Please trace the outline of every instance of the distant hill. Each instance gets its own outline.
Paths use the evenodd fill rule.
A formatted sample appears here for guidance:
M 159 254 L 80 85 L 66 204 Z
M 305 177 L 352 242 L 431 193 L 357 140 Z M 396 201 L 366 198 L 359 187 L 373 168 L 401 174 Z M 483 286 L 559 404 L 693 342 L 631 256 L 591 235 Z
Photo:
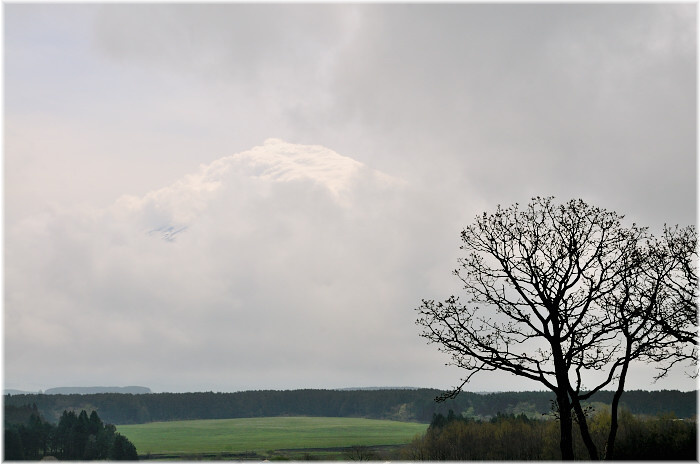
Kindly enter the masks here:
M 150 394 L 152 391 L 147 387 L 136 386 L 116 387 L 111 387 L 97 386 L 95 387 L 59 387 L 47 389 L 44 393 L 52 395 L 57 394 L 96 394 L 109 393 L 132 394 Z
M 386 386 L 382 387 L 351 387 L 339 388 L 336 390 L 343 391 L 365 391 L 388 390 L 417 390 L 423 388 L 404 386 Z
M 11 395 L 30 394 L 36 394 L 36 392 L 18 390 L 16 389 L 4 389 L 3 392 L 4 395 Z

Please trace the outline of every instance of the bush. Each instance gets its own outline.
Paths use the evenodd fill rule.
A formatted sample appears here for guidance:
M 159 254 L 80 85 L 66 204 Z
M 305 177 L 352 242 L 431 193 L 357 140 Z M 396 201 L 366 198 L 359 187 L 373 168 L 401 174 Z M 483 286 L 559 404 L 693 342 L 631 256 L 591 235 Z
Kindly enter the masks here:
M 408 460 L 518 460 L 560 460 L 558 421 L 550 419 L 534 420 L 523 416 L 499 415 L 488 422 L 465 419 L 460 416 L 450 415 L 446 418 L 440 415 L 434 416 L 433 421 L 425 434 L 417 437 L 402 450 L 402 458 Z M 620 427 L 616 438 L 615 460 L 696 460 L 696 434 L 697 428 L 695 420 L 678 420 L 672 415 L 649 418 L 636 417 L 623 411 L 620 416 Z M 600 453 L 604 454 L 609 425 L 610 413 L 603 411 L 589 418 L 589 429 Z M 588 460 L 587 451 L 580 438 L 580 434 L 575 430 L 575 451 L 577 459 Z

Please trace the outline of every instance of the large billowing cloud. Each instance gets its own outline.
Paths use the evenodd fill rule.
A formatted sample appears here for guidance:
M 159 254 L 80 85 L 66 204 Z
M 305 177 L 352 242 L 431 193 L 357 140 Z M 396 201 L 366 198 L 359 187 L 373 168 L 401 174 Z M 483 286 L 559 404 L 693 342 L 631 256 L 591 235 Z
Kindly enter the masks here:
M 140 197 L 122 196 L 109 209 L 57 211 L 27 220 L 8 230 L 6 312 L 6 367 L 8 378 L 31 380 L 34 367 L 25 360 L 40 357 L 54 379 L 72 383 L 145 383 L 157 389 L 207 386 L 220 389 L 315 386 L 336 387 L 345 385 L 425 383 L 419 369 L 426 361 L 438 368 L 437 357 L 419 341 L 412 311 L 421 298 L 417 286 L 426 287 L 434 260 L 425 241 L 430 236 L 415 196 L 403 182 L 320 146 L 300 146 L 272 139 L 251 150 L 219 159 L 173 184 Z

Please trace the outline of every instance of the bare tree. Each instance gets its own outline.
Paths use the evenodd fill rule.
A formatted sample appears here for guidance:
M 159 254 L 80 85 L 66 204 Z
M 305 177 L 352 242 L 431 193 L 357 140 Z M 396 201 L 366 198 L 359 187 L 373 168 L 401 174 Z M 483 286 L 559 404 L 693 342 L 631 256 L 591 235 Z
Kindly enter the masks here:
M 622 284 L 618 290 L 605 297 L 605 306 L 614 325 L 608 329 L 612 332 L 617 331 L 622 342 L 623 351 L 610 368 L 610 378 L 617 378 L 617 386 L 611 405 L 611 420 L 605 455 L 606 460 L 613 460 L 615 440 L 618 427 L 618 405 L 624 390 L 627 375 L 631 361 L 640 360 L 656 363 L 659 369 L 657 379 L 665 376 L 672 367 L 681 361 L 690 361 L 693 366 L 697 362 L 697 235 L 693 226 L 681 229 L 665 227 L 663 237 L 659 239 L 649 236 L 644 245 L 640 246 L 635 254 L 627 258 L 631 262 L 623 276 Z M 594 393 L 590 392 L 580 397 L 588 397 Z
M 659 309 L 656 304 L 646 306 L 646 316 L 625 312 L 620 299 L 635 281 L 642 280 L 640 264 L 649 262 L 639 247 L 650 237 L 644 228 L 621 226 L 621 215 L 588 205 L 581 200 L 574 200 L 562 205 L 555 205 L 552 198 L 537 197 L 522 211 L 518 204 L 508 208 L 498 207 L 495 213 L 481 215 L 461 233 L 465 256 L 459 260 L 460 268 L 454 272 L 462 281 L 467 297 L 465 305 L 453 296 L 443 302 L 423 300 L 417 322 L 424 328 L 422 335 L 451 356 L 451 363 L 466 370 L 467 374 L 462 383 L 442 398 L 455 396 L 476 372 L 499 370 L 540 382 L 555 394 L 560 422 L 560 450 L 564 460 L 573 459 L 572 414 L 576 419 L 591 459 L 598 459 L 598 451 L 589 435 L 582 401 L 620 377 L 621 371 L 629 368 L 629 361 L 644 356 L 653 356 L 652 341 L 660 341 L 659 318 L 652 318 L 650 308 Z M 593 373 L 608 373 L 593 389 L 584 391 L 584 382 Z M 641 329 L 631 334 L 629 340 L 621 336 L 624 323 L 618 316 L 622 313 L 629 317 L 628 326 Z M 643 344 L 626 343 L 640 339 L 650 343 Z M 676 292 L 679 299 L 689 297 L 682 292 Z M 662 360 L 662 350 L 657 350 L 658 360 Z
M 377 460 L 377 456 L 368 446 L 358 445 L 351 446 L 346 455 L 347 458 L 352 461 L 368 461 Z
M 657 242 L 656 248 L 665 260 L 668 271 L 664 276 L 665 294 L 656 316 L 656 320 L 665 334 L 688 347 L 694 348 L 690 352 L 686 351 L 677 355 L 677 361 L 688 360 L 694 363 L 697 358 L 696 348 L 698 344 L 698 310 L 697 306 L 698 292 L 697 265 L 698 256 L 697 243 L 697 230 L 691 226 L 680 228 L 676 227 L 672 228 L 665 227 L 663 238 Z

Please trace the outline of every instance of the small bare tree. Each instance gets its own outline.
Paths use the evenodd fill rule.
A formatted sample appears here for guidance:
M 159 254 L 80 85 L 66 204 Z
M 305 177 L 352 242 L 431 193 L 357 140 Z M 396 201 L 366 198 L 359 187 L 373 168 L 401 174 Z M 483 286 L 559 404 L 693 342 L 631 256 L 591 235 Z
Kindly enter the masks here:
M 573 459 L 572 414 L 576 419 L 591 459 L 598 459 L 598 452 L 589 434 L 582 401 L 620 377 L 621 371 L 627 369 L 631 360 L 656 353 L 657 360 L 662 361 L 661 339 L 660 326 L 651 309 L 659 310 L 657 302 L 644 306 L 643 315 L 627 311 L 620 298 L 634 292 L 636 282 L 648 284 L 641 272 L 650 260 L 640 247 L 649 237 L 645 229 L 636 226 L 622 227 L 620 215 L 574 200 L 562 205 L 555 205 L 552 198 L 537 197 L 522 211 L 518 204 L 508 208 L 498 207 L 495 213 L 481 215 L 461 233 L 465 256 L 459 260 L 460 268 L 453 273 L 462 281 L 467 297 L 465 305 L 453 296 L 443 302 L 423 299 L 417 323 L 425 329 L 422 335 L 451 356 L 451 363 L 466 370 L 462 384 L 442 397 L 454 397 L 476 372 L 499 370 L 540 382 L 555 394 L 560 422 L 560 449 L 563 460 Z M 584 392 L 584 380 L 591 379 L 587 374 L 602 372 L 609 374 L 592 389 Z M 688 298 L 681 285 L 676 293 L 678 299 Z M 622 331 L 625 327 L 631 332 L 628 340 Z M 661 281 L 660 287 L 668 286 L 666 281 Z M 642 340 L 644 344 L 627 343 Z M 620 319 L 622 313 L 629 319 Z
M 657 379 L 666 375 L 671 368 L 680 362 L 690 361 L 694 369 L 697 358 L 697 235 L 693 226 L 680 229 L 665 227 L 663 237 L 659 239 L 649 236 L 633 256 L 627 258 L 632 261 L 623 276 L 622 284 L 616 291 L 605 297 L 605 306 L 614 325 L 609 328 L 610 333 L 617 332 L 621 340 L 622 351 L 610 369 L 609 379 L 617 378 L 617 386 L 611 405 L 611 420 L 605 455 L 606 460 L 614 460 L 614 447 L 618 424 L 618 405 L 624 390 L 627 375 L 631 361 L 640 360 L 658 364 L 659 372 Z M 589 397 L 595 392 L 590 392 L 581 397 Z
M 377 458 L 376 454 L 367 446 L 359 445 L 351 446 L 346 455 L 347 458 L 352 461 L 367 461 L 376 460 Z

